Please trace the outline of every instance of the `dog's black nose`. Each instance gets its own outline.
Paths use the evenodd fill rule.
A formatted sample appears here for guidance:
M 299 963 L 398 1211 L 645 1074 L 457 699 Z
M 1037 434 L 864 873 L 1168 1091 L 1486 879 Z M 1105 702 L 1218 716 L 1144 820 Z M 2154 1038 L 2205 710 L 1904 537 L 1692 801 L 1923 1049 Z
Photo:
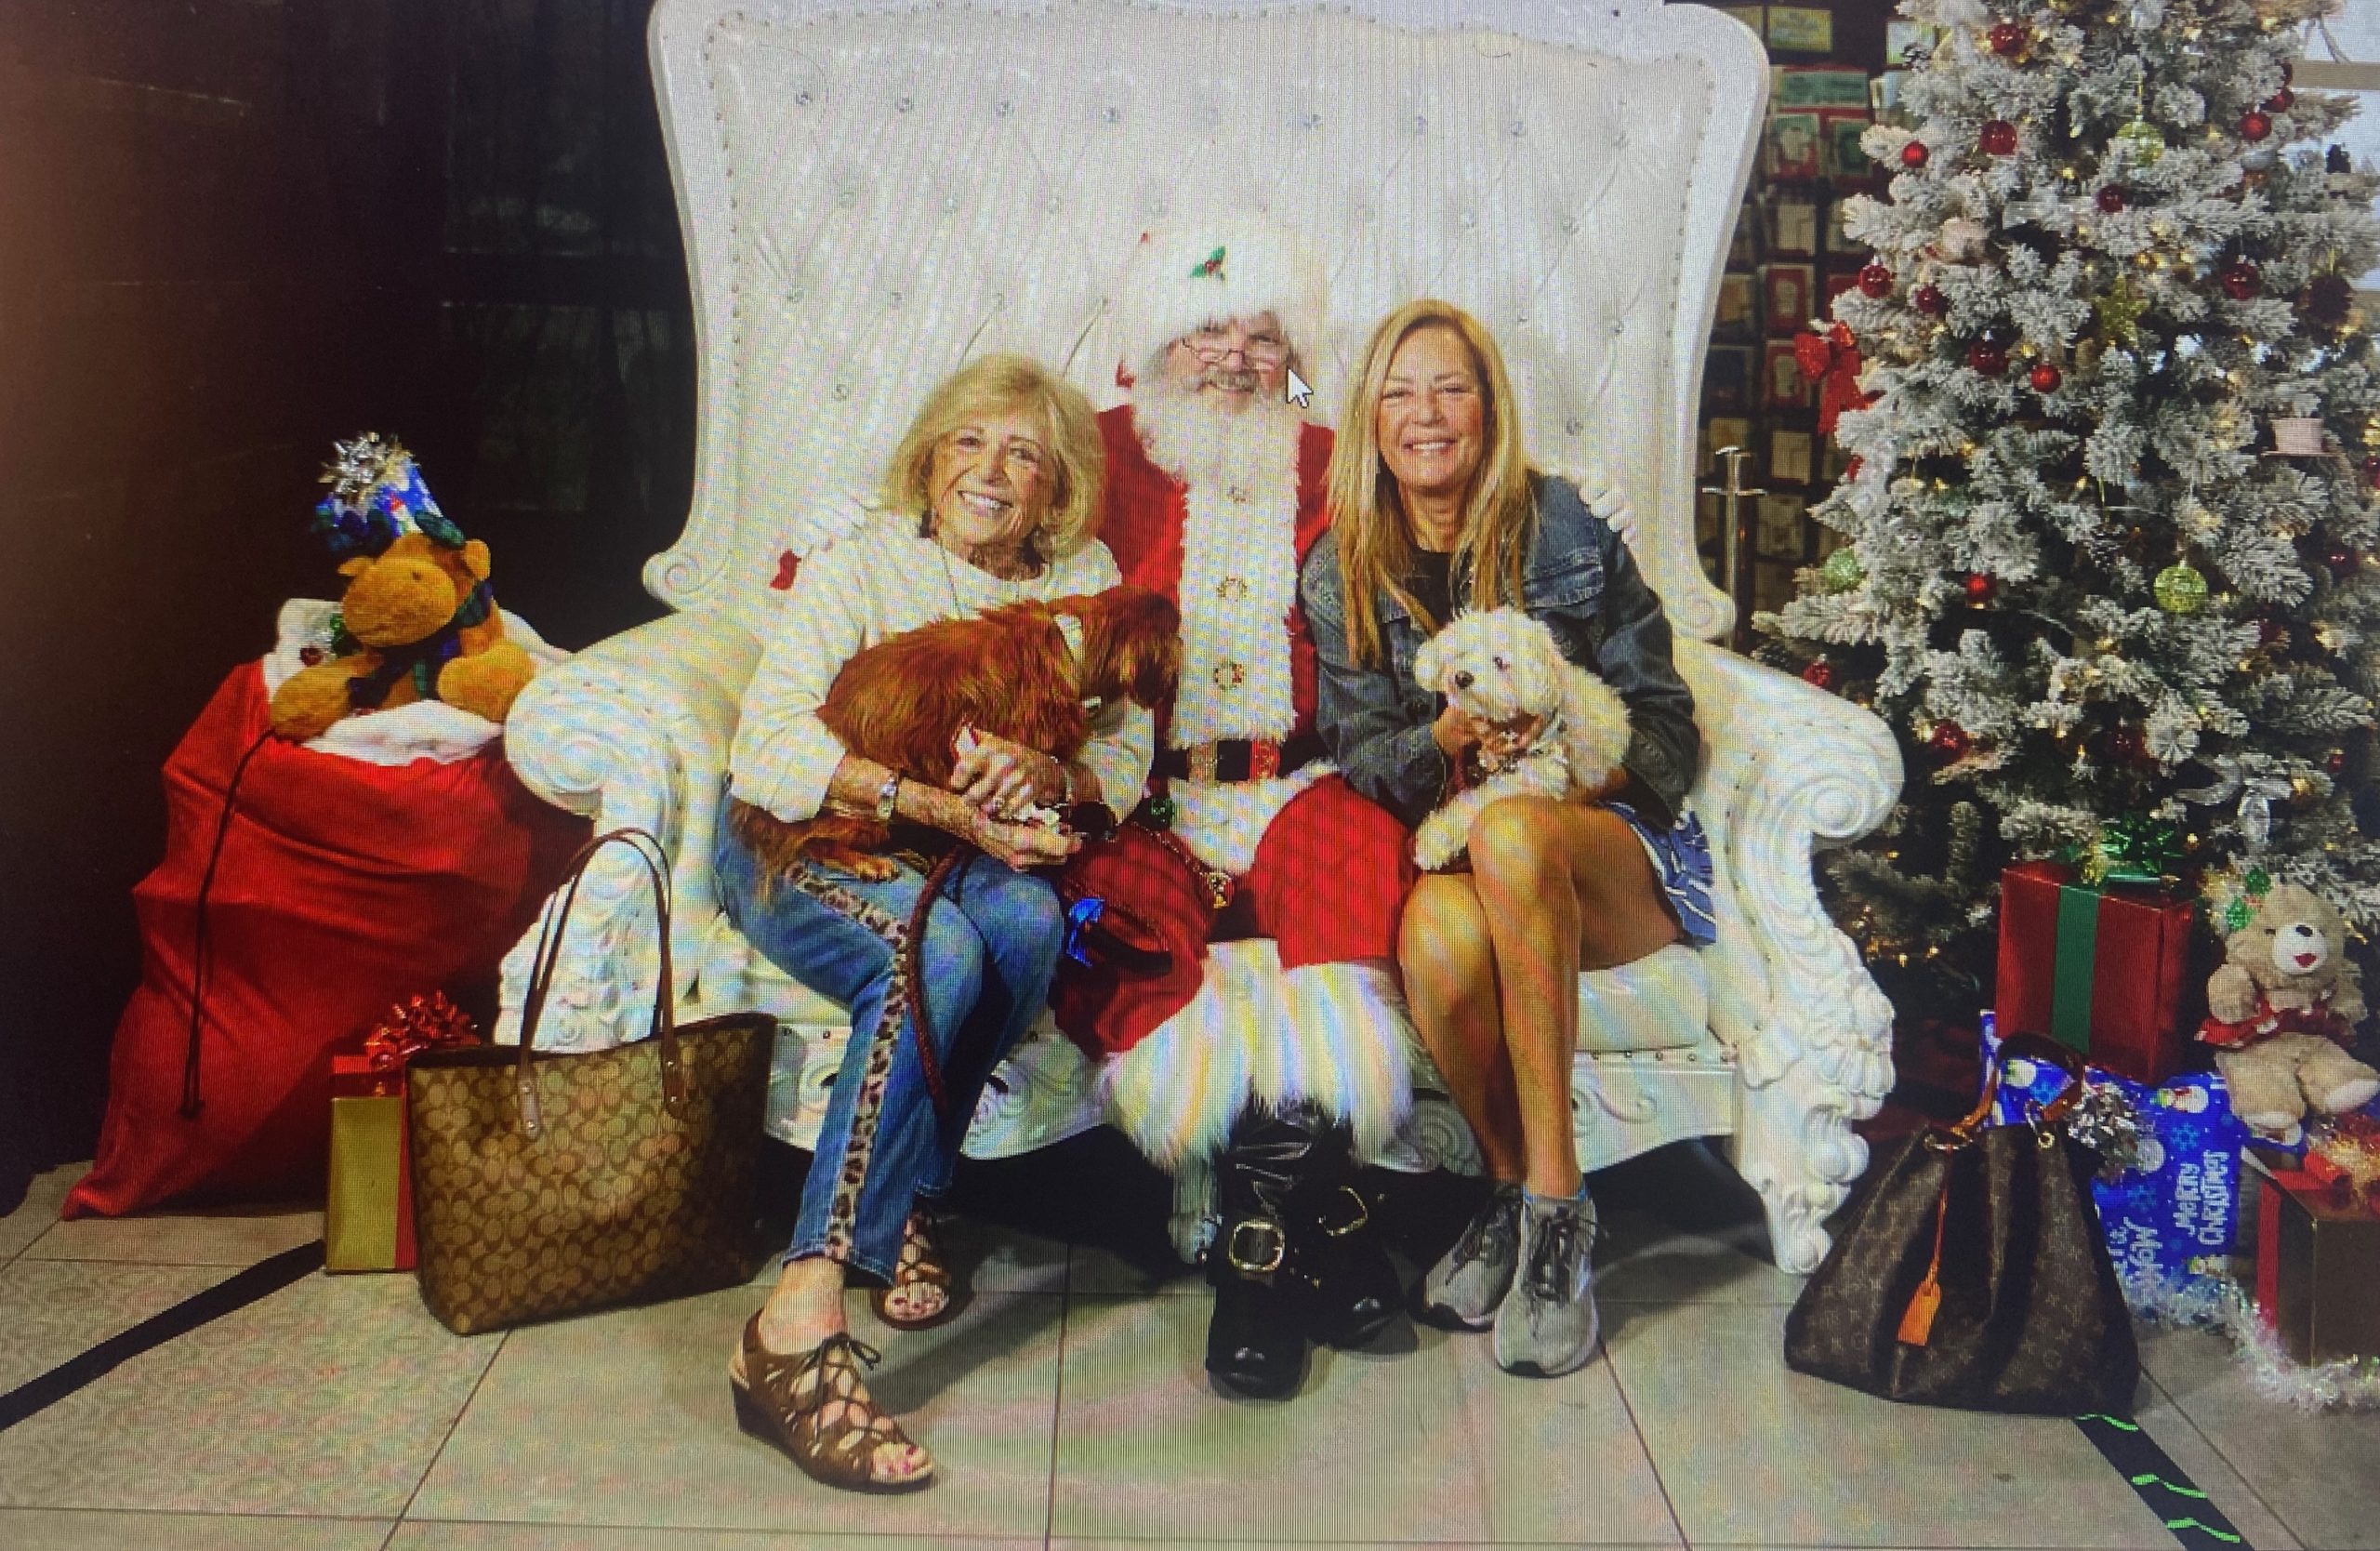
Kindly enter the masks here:
M 1460 670 L 1453 677 L 1453 683 L 1459 689 L 1469 689 L 1474 682 L 1474 675 L 1467 670 Z

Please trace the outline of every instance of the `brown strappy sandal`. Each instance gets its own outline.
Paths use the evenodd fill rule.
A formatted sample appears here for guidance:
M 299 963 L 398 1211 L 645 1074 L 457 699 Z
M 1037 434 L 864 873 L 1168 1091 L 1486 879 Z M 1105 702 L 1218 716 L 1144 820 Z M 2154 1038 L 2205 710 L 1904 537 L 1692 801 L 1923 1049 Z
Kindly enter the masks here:
M 916 1447 L 893 1418 L 877 1410 L 872 1401 L 853 1399 L 862 1386 L 862 1373 L 880 1363 L 880 1353 L 840 1332 L 802 1353 L 788 1356 L 766 1350 L 759 1339 L 760 1314 L 756 1312 L 746 1328 L 741 1355 L 742 1377 L 730 1371 L 738 1423 L 744 1431 L 781 1450 L 812 1479 L 840 1490 L 885 1493 L 915 1490 L 930 1483 L 934 1468 L 932 1459 L 915 1475 L 887 1478 L 875 1475 L 876 1452 L 886 1444 Z
M 870 1290 L 870 1304 L 878 1319 L 892 1329 L 911 1332 L 930 1329 L 951 1318 L 958 1311 L 959 1300 L 955 1291 L 955 1279 L 943 1260 L 932 1219 L 922 1209 L 912 1212 L 906 1223 L 900 1253 L 889 1287 Z M 942 1291 L 943 1304 L 930 1315 L 899 1319 L 888 1310 L 888 1296 L 893 1290 L 926 1285 Z

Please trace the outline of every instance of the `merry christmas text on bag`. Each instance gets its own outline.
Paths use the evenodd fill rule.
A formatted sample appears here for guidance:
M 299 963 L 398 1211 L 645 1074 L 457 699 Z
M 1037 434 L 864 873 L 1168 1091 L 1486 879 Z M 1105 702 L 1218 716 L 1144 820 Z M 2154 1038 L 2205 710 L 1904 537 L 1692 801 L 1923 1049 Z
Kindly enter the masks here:
M 580 851 L 540 933 L 517 1052 L 492 1046 L 423 1053 L 407 1071 L 420 1290 L 430 1311 L 459 1334 L 623 1304 L 739 1284 L 754 1273 L 752 1201 L 775 1027 L 767 1014 L 734 1014 L 675 1027 L 667 856 L 650 834 L 628 829 L 599 836 Z M 602 1052 L 538 1053 L 533 1047 L 571 908 L 592 855 L 613 842 L 628 845 L 641 859 L 654 887 L 659 938 L 658 981 L 650 1038 Z
M 1889 1161 L 1788 1316 L 1784 1354 L 1792 1369 L 1895 1400 L 1963 1409 L 2049 1414 L 2130 1413 L 2138 1368 L 2134 1332 L 2090 1189 L 2098 1156 L 2069 1133 L 2068 1123 L 2084 1091 L 2081 1060 L 2064 1047 L 2036 1036 L 2012 1036 L 1990 1067 L 1981 1103 L 1961 1121 L 1911 1137 Z M 2022 1125 L 1990 1125 L 2003 1064 L 2011 1050 L 2066 1070 L 2071 1080 L 2058 1096 Z

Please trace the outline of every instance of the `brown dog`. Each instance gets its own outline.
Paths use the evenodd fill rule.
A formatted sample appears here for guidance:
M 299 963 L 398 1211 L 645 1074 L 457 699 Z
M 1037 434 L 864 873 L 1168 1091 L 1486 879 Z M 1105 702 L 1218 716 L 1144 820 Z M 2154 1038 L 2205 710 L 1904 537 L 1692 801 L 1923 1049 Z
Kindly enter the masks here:
M 1100 593 L 1007 605 L 971 618 L 936 622 L 867 647 L 844 664 L 820 709 L 820 718 L 848 751 L 938 788 L 946 784 L 955 765 L 954 743 L 961 730 L 972 727 L 1069 762 L 1090 737 L 1088 703 L 1127 698 L 1152 709 L 1171 700 L 1179 667 L 1179 615 L 1174 603 L 1156 592 L 1122 586 Z M 897 866 L 879 855 L 889 841 L 889 829 L 870 816 L 828 814 L 789 824 L 751 804 L 736 802 L 729 820 L 772 878 L 805 858 L 875 882 L 893 877 Z M 1064 616 L 1080 622 L 1081 650 L 1078 659 L 1057 620 Z

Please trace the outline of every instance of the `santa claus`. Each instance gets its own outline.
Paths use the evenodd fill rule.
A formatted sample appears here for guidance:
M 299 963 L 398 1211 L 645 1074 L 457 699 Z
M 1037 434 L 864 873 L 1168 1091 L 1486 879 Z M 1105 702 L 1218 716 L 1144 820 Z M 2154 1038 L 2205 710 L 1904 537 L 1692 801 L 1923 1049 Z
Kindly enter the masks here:
M 1127 403 L 1101 416 L 1109 470 L 1100 532 L 1127 582 L 1162 591 L 1180 605 L 1183 653 L 1177 698 L 1158 714 L 1159 750 L 1149 799 L 1112 840 L 1088 845 L 1068 867 L 1068 890 L 1128 908 L 1162 941 L 1171 967 L 1158 973 L 1069 964 L 1051 1000 L 1061 1027 L 1103 1062 L 1110 1116 L 1160 1166 L 1211 1160 L 1222 1221 L 1207 1263 L 1217 1294 L 1206 1365 L 1218 1381 L 1247 1393 L 1284 1395 L 1302 1380 L 1309 1338 L 1343 1346 L 1368 1343 L 1390 1319 L 1399 1293 L 1354 1173 L 1388 1146 L 1409 1108 L 1411 1027 L 1392 972 L 1399 912 L 1414 875 L 1404 828 L 1331 773 L 1315 733 L 1315 656 L 1295 592 L 1300 563 L 1325 530 L 1324 477 L 1333 437 L 1289 399 L 1299 351 L 1320 341 L 1326 292 L 1320 269 L 1289 232 L 1250 217 L 1154 232 L 1143 241 L 1122 278 L 1117 312 Z M 1248 935 L 1273 939 L 1283 972 L 1276 986 L 1243 986 L 1210 971 L 1209 942 Z

